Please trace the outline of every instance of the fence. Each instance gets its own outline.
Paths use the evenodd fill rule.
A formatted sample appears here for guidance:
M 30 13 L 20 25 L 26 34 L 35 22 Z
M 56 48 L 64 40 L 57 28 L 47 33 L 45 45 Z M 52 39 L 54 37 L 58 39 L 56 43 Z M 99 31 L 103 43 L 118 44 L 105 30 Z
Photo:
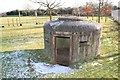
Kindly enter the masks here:
M 16 26 L 20 26 L 20 24 L 25 25 L 23 26 L 37 25 L 37 24 L 42 25 L 47 22 L 49 21 L 49 17 L 48 16 L 46 17 L 38 17 L 36 20 L 36 17 L 21 17 L 19 20 L 19 17 L 9 17 L 0 19 L 1 20 L 0 23 L 1 26 L 6 26 L 8 27 L 13 26 L 11 27 Z M 53 20 L 57 19 L 59 17 L 53 17 Z
M 36 25 L 43 26 L 43 24 L 49 21 L 50 21 L 49 16 L 41 16 L 37 17 L 37 20 L 35 16 L 31 16 L 33 17 L 29 16 L 27 17 L 20 17 L 20 20 L 19 17 L 1 17 L 0 20 L 0 26 L 7 27 L 13 27 L 20 26 L 21 23 L 23 27 L 24 26 L 35 26 Z M 76 16 L 90 21 L 97 22 L 98 22 L 98 17 L 97 16 L 91 17 L 87 17 L 89 18 L 81 16 Z M 101 22 L 105 22 L 108 21 L 104 18 L 106 17 L 101 17 Z M 55 20 L 59 17 L 61 16 L 54 16 L 53 15 L 52 20 Z

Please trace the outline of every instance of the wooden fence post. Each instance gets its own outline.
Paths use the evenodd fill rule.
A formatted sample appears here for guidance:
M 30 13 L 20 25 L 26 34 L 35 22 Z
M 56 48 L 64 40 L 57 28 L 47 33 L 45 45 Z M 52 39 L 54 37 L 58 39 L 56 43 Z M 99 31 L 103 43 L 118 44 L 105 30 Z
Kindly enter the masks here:
M 8 22 L 8 26 L 10 26 L 9 19 L 7 20 Z
M 14 27 L 14 20 L 12 18 L 12 23 Z
M 16 17 L 16 23 L 18 27 L 18 19 Z

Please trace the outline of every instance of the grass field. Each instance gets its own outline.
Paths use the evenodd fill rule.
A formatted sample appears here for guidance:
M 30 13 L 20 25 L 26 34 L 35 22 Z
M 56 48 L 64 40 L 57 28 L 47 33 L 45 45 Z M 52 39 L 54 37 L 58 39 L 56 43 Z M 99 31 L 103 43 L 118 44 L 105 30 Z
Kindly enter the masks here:
M 51 78 L 51 77 L 54 78 L 118 78 L 118 55 L 119 57 L 118 48 L 118 27 L 119 25 L 113 21 L 109 18 L 108 18 L 107 22 L 104 22 L 104 17 L 101 21 L 101 25 L 103 26 L 103 32 L 101 37 L 100 52 L 100 56 L 97 57 L 84 62 L 78 62 L 75 64 L 71 65 L 71 67 L 76 68 L 78 69 L 74 72 L 65 74 L 52 74 L 44 76 L 44 77 Z M 41 18 L 41 20 L 39 22 L 41 21 L 41 24 L 35 25 L 35 20 L 34 22 L 29 22 L 29 20 L 31 20 L 35 18 L 36 17 L 22 17 L 21 21 L 26 22 L 27 20 L 29 24 L 23 24 L 23 26 L 7 26 L 7 20 L 12 18 L 16 19 L 16 17 L 2 17 L 4 18 L 0 18 L 0 25 L 5 25 L 5 28 L 0 28 L 0 40 L 1 38 L 0 45 L 0 54 L 4 54 L 9 53 L 13 51 L 20 50 L 27 50 L 32 52 L 30 53 L 34 53 L 43 54 L 44 52 L 44 41 L 43 28 L 43 24 L 45 21 L 49 21 L 48 17 L 43 17 L 47 20 L 44 19 L 43 21 L 42 18 L 42 17 L 38 17 Z M 87 18 L 91 21 L 96 22 L 96 18 L 95 16 L 93 21 L 91 17 Z M 95 65 L 96 62 L 99 65 Z M 55 18 L 57 18 L 56 16 Z M 83 16 L 82 18 L 84 18 Z M 30 24 L 32 23 L 32 25 Z
M 18 18 L 19 17 L 2 17 L 4 18 L 0 18 L 0 22 L 1 20 L 0 25 L 1 25 L 5 26 L 5 28 L 1 28 L 0 31 L 1 36 L 0 36 L 2 41 L 1 42 L 2 47 L 1 45 L 0 50 L 1 51 L 7 51 L 20 50 L 35 49 L 39 49 L 44 48 L 43 43 L 43 25 L 44 23 L 49 21 L 49 17 L 38 17 L 38 20 L 41 20 L 41 22 L 38 22 L 41 24 L 36 25 L 35 17 L 21 17 L 21 21 L 23 25 L 24 26 L 17 26 L 15 22 L 13 27 L 12 22 L 10 26 L 6 25 L 8 24 L 7 21 L 8 19 L 12 21 L 13 18 L 14 20 Z M 53 17 L 53 19 L 56 19 L 56 17 Z
M 24 25 L 22 26 L 35 26 L 36 22 L 37 22 L 41 27 L 45 22 L 49 21 L 49 16 L 45 16 L 39 17 L 38 15 L 37 20 L 38 21 L 36 21 L 36 17 L 34 16 L 28 16 L 24 17 L 20 17 L 20 21 L 19 22 L 19 17 L 0 17 L 0 25 L 10 27 L 14 27 L 19 26 L 20 23 Z M 52 18 L 54 20 L 59 17 L 55 16 Z

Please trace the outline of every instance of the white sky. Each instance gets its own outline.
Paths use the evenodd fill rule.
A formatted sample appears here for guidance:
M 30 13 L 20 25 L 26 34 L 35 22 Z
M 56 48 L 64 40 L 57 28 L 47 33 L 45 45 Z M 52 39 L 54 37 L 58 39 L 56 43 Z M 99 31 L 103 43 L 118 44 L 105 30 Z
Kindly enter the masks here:
M 0 0 L 0 13 L 3 12 L 5 12 L 13 10 L 20 9 L 20 10 L 23 9 L 29 9 L 27 8 L 28 6 L 30 10 L 31 9 L 36 9 L 40 6 L 36 4 L 31 2 L 28 0 Z M 62 4 L 63 3 L 64 3 L 62 7 L 77 7 L 83 5 L 85 5 L 86 2 L 93 2 L 98 3 L 99 0 L 61 0 Z M 116 5 L 117 7 L 118 5 L 118 3 L 120 0 L 109 0 L 107 1 L 112 2 L 112 4 Z M 46 1 L 44 0 L 38 0 L 41 1 Z M 56 1 L 60 1 L 60 0 L 56 0 Z

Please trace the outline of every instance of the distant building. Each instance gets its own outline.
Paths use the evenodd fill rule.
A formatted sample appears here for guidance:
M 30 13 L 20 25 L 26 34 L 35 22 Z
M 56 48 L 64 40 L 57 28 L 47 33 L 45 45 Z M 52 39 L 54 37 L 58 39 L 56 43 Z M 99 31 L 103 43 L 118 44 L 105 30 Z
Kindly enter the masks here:
M 120 23 L 120 9 L 116 10 L 114 10 L 112 11 L 112 15 L 113 19 L 119 23 Z
M 114 10 L 112 11 L 112 15 L 113 19 L 119 23 L 120 23 L 120 9 L 118 8 L 118 9 L 119 10 Z M 118 7 L 120 6 L 120 0 L 118 3 Z
M 4 17 L 8 15 L 5 13 L 0 13 L 0 17 Z

